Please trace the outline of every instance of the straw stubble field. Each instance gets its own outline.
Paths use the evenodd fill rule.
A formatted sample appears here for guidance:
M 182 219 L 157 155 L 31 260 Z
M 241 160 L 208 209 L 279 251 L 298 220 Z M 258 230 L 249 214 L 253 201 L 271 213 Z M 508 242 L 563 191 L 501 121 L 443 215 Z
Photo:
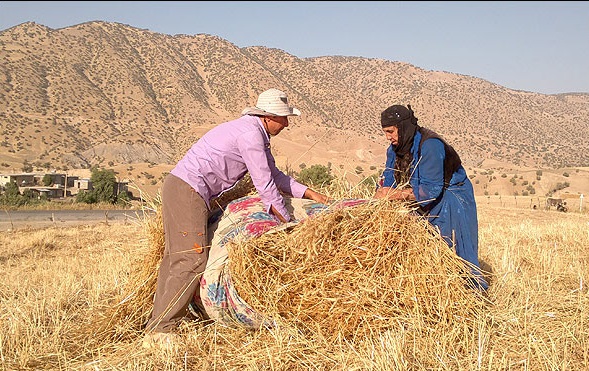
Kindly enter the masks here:
M 231 257 L 237 286 L 253 307 L 264 310 L 275 319 L 275 327 L 256 331 L 232 328 L 215 323 L 186 322 L 182 327 L 176 349 L 148 350 L 141 348 L 141 327 L 148 313 L 159 253 L 155 247 L 162 244 L 158 217 L 126 223 L 115 223 L 73 227 L 15 230 L 1 234 L 0 339 L 2 368 L 8 370 L 182 370 L 350 370 L 354 369 L 371 370 L 575 370 L 586 369 L 589 363 L 588 340 L 589 292 L 585 282 L 588 275 L 589 218 L 588 214 L 490 206 L 483 203 L 479 207 L 480 256 L 491 283 L 487 296 L 478 296 L 457 283 L 455 259 L 428 237 L 426 226 L 409 223 L 388 207 L 367 214 L 366 208 L 321 220 L 292 231 L 293 236 L 281 234 L 249 241 Z M 271 265 L 251 255 L 254 250 L 266 251 L 279 265 Z M 263 275 L 261 270 L 275 269 Z M 297 267 L 307 271 L 297 273 Z

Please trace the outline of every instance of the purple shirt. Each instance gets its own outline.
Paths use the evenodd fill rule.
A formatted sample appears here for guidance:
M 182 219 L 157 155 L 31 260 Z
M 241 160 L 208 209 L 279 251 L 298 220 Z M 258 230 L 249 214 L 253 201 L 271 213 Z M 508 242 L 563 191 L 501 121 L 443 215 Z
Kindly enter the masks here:
M 274 158 L 270 149 L 270 138 L 264 128 L 261 120 L 256 116 L 245 115 L 237 119 L 220 124 L 209 131 L 195 143 L 171 171 L 171 173 L 183 180 L 198 192 L 210 208 L 210 200 L 231 188 L 249 171 L 252 181 L 268 211 L 272 205 L 286 220 L 290 222 L 290 215 L 285 206 L 284 200 L 279 190 L 295 198 L 302 198 L 307 188 L 282 172 L 276 167 Z

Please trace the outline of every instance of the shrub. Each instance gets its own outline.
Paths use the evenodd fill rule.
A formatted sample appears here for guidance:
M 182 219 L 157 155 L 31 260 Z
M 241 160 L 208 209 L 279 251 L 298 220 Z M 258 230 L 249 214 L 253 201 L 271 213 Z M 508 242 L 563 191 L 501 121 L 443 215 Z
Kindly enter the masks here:
M 43 177 L 42 182 L 44 186 L 51 186 L 53 183 L 52 178 L 50 174 L 45 174 Z
M 81 190 L 76 196 L 76 202 L 81 203 L 83 203 L 92 204 L 97 202 L 96 198 L 93 192 L 91 191 Z
M 33 172 L 33 165 L 26 160 L 24 160 L 23 163 L 22 171 L 28 173 Z
M 326 166 L 317 164 L 310 167 L 302 169 L 299 174 L 297 178 L 298 181 L 304 184 L 318 186 L 325 186 L 330 185 L 334 178 L 334 177 Z

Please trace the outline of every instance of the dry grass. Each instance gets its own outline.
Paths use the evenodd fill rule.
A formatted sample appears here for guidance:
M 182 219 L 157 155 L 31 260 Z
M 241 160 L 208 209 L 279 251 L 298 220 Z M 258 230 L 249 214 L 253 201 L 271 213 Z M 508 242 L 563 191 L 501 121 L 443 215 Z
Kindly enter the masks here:
M 132 224 L 97 225 L 62 229 L 16 230 L 1 234 L 0 264 L 4 273 L 0 286 L 0 360 L 4 370 L 81 370 L 171 370 L 194 369 L 239 370 L 433 370 L 584 370 L 589 362 L 587 322 L 589 293 L 585 283 L 588 274 L 589 218 L 586 214 L 512 208 L 479 207 L 480 229 L 480 254 L 485 268 L 490 270 L 491 286 L 486 300 L 471 293 L 460 282 L 463 274 L 454 256 L 440 246 L 423 225 L 411 220 L 397 206 L 382 204 L 333 212 L 306 221 L 287 234 L 281 232 L 246 241 L 232 250 L 232 268 L 239 291 L 256 308 L 277 320 L 275 328 L 252 331 L 230 328 L 217 324 L 191 323 L 182 327 L 180 347 L 171 351 L 148 351 L 141 348 L 141 328 L 149 313 L 162 242 L 159 214 Z
M 426 222 L 409 215 L 407 209 L 397 204 L 385 201 L 376 201 L 347 208 L 339 208 L 304 221 L 289 232 L 279 232 L 233 244 L 229 249 L 231 277 L 242 298 L 259 311 L 272 318 L 281 318 L 312 338 L 318 336 L 330 342 L 343 339 L 353 342 L 390 330 L 426 333 L 434 329 L 440 333 L 467 333 L 475 318 L 482 316 L 483 302 L 464 282 L 467 271 L 461 262 Z
M 2 210 L 3 212 L 17 210 L 118 210 L 127 208 L 130 209 L 139 209 L 139 201 L 134 202 L 137 205 L 123 205 L 108 203 L 98 203 L 94 204 L 78 203 L 73 199 L 65 201 L 61 200 L 54 200 L 46 202 L 40 204 L 24 205 L 16 207 L 17 206 L 9 206 L 3 205 Z

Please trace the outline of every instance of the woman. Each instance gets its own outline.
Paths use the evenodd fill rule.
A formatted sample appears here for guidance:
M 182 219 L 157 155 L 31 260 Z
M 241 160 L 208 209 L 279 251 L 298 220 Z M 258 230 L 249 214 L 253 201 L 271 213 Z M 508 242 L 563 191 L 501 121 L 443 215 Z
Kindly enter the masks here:
M 473 285 L 485 291 L 489 286 L 481 273 L 478 255 L 478 223 L 476 205 L 473 188 L 459 157 L 455 150 L 433 131 L 419 126 L 411 106 L 393 105 L 381 113 L 381 124 L 386 137 L 391 144 L 387 151 L 387 158 L 381 187 L 375 192 L 375 198 L 382 198 L 412 201 L 417 203 L 419 210 L 438 231 L 449 246 L 454 248 L 459 256 L 473 265 L 473 272 L 477 280 Z

